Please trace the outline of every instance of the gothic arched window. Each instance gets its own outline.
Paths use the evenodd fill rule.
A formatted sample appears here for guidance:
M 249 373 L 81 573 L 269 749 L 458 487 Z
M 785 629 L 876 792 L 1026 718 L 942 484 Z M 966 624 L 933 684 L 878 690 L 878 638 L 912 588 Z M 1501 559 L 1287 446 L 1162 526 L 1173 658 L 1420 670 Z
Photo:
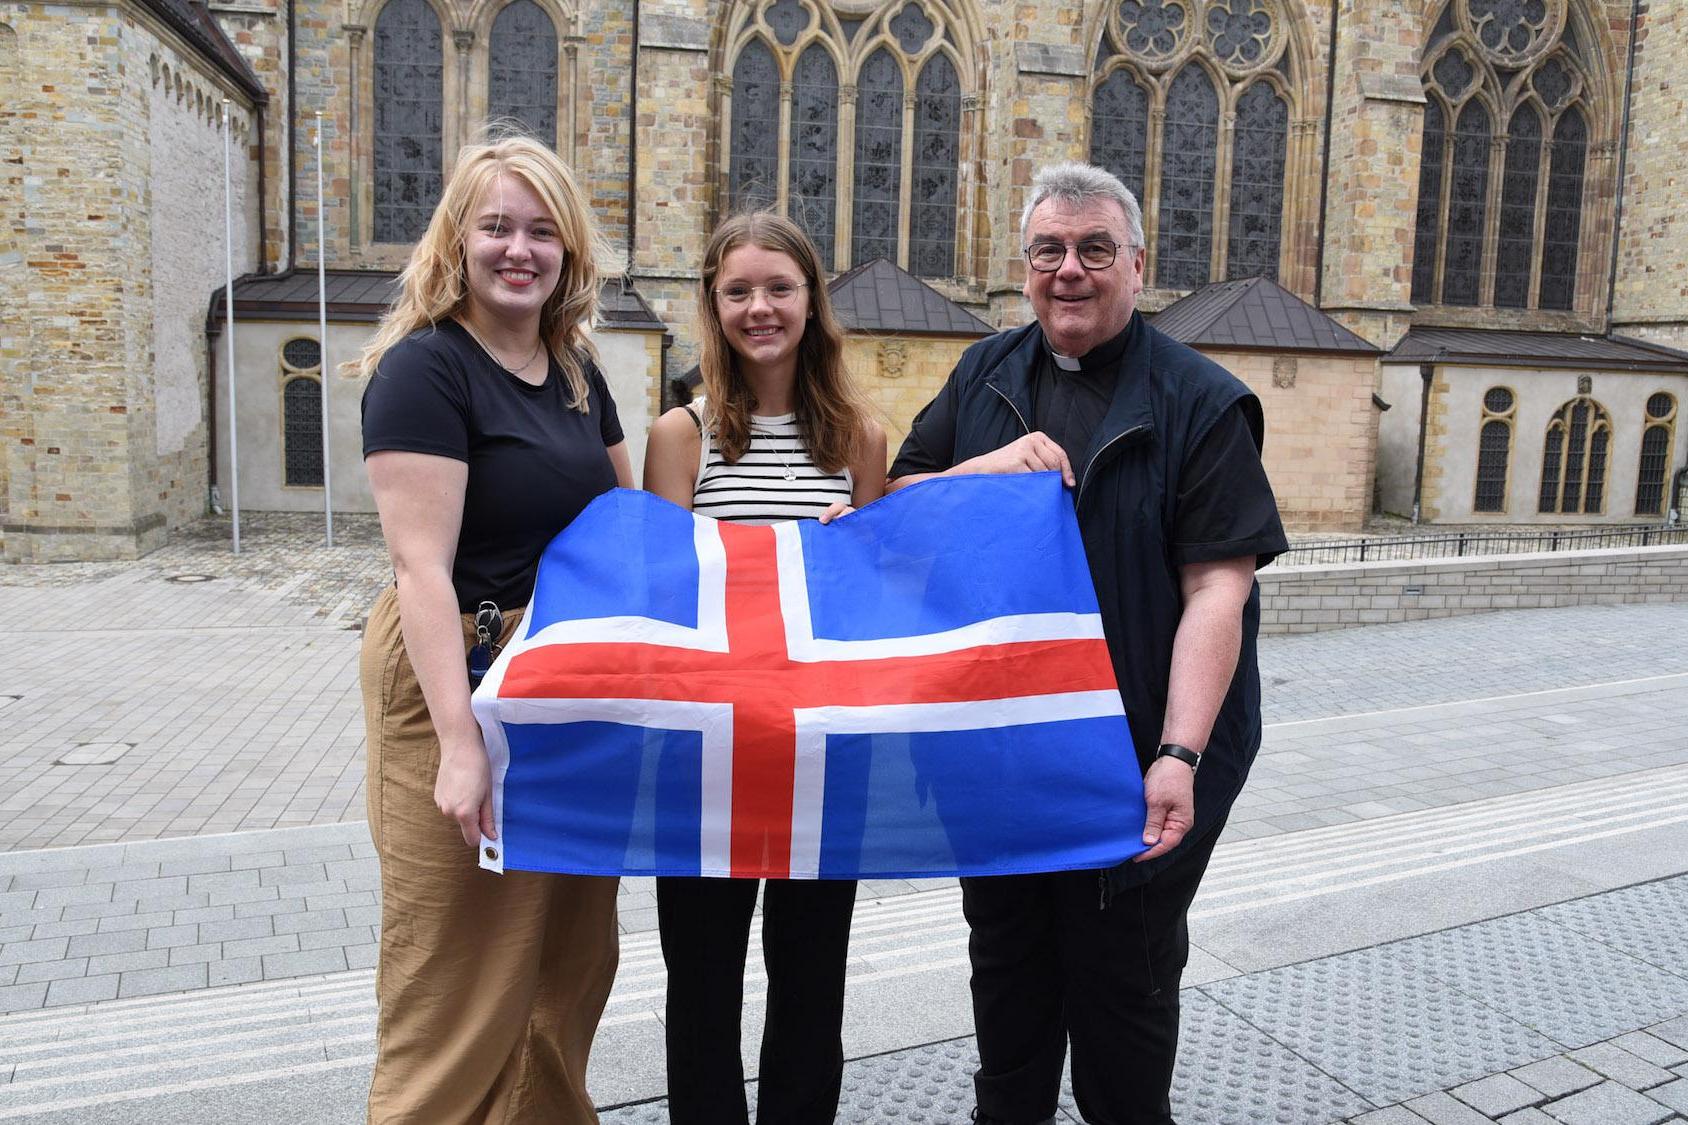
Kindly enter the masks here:
M 1663 391 L 1650 396 L 1646 403 L 1638 471 L 1635 515 L 1659 515 L 1663 513 L 1665 482 L 1669 475 L 1676 414 L 1676 398 Z
M 970 81 L 965 61 L 973 58 L 967 27 L 948 0 L 892 0 L 866 15 L 860 3 L 835 11 L 830 0 L 742 0 L 728 15 L 727 71 L 732 75 L 726 151 L 725 201 L 728 211 L 759 205 L 779 209 L 805 226 L 829 266 L 841 270 L 883 256 L 922 277 L 956 277 L 963 196 L 963 152 L 970 142 L 963 117 Z
M 1282 249 L 1287 179 L 1292 162 L 1290 139 L 1300 67 L 1282 0 L 1123 0 L 1110 8 L 1096 59 L 1090 111 L 1090 159 L 1118 175 L 1139 197 L 1144 209 L 1148 283 L 1163 288 L 1192 289 L 1218 277 L 1278 276 Z M 1159 137 L 1149 135 L 1155 120 L 1160 122 Z
M 1598 514 L 1603 510 L 1611 435 L 1611 423 L 1606 409 L 1590 398 L 1580 397 L 1564 404 L 1550 421 L 1546 431 L 1538 510 L 1543 513 Z
M 515 120 L 536 137 L 555 148 L 557 141 L 558 35 L 550 16 L 533 0 L 512 0 L 494 19 L 488 45 L 488 118 Z
M 1577 1 L 1448 0 L 1431 32 L 1420 69 L 1426 95 L 1411 297 L 1416 304 L 1571 309 L 1575 298 L 1591 106 L 1595 81 L 1579 28 L 1584 17 Z M 1498 207 L 1489 207 L 1490 187 L 1498 181 Z
M 402 243 L 414 241 L 424 232 L 443 185 L 443 65 L 440 21 L 427 0 L 391 0 L 382 7 L 374 25 L 374 138 L 373 165 L 374 239 L 378 242 Z

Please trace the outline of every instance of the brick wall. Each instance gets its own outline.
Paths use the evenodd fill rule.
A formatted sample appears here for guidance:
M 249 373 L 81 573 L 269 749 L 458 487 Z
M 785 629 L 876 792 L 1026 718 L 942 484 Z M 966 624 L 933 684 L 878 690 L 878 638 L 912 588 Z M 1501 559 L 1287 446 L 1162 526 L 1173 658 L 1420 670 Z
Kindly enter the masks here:
M 1299 567 L 1274 565 L 1259 573 L 1263 633 L 1306 633 L 1371 624 L 1467 615 L 1502 609 L 1688 601 L 1688 546 L 1663 546 L 1621 549 L 1536 553 L 1472 559 L 1446 559 Z

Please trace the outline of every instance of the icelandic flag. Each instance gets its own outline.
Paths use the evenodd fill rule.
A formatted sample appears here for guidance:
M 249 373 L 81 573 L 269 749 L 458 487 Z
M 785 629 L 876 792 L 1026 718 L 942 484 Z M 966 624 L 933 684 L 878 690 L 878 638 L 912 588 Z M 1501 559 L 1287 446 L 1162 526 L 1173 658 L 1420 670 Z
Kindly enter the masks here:
M 492 764 L 495 840 L 482 840 L 481 867 L 605 875 L 864 878 L 1007 874 L 1110 866 L 1144 850 L 1141 780 L 1075 518 L 1057 473 L 937 478 L 910 486 L 824 527 L 811 519 L 758 527 L 714 521 L 644 492 L 616 490 L 596 498 L 545 550 L 527 617 L 472 698 Z

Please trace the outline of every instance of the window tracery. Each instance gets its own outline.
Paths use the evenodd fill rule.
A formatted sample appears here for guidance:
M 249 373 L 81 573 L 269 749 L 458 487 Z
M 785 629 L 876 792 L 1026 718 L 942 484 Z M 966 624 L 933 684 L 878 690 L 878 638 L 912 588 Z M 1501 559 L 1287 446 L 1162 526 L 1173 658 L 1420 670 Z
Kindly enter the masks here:
M 727 124 L 725 201 L 729 210 L 759 205 L 780 209 L 806 226 L 829 266 L 841 270 L 883 255 L 921 277 L 957 276 L 959 216 L 965 191 L 961 167 L 969 133 L 964 111 L 971 78 L 966 68 L 968 28 L 948 0 L 748 0 L 729 14 L 725 68 L 732 78 Z
M 1645 407 L 1637 478 L 1635 515 L 1663 515 L 1665 496 L 1665 483 L 1670 476 L 1670 465 L 1677 411 L 1676 398 L 1668 392 L 1658 392 L 1648 397 Z
M 1585 395 L 1565 403 L 1550 421 L 1545 435 L 1543 463 L 1538 509 L 1541 513 L 1598 514 L 1603 510 L 1611 434 L 1610 419 L 1605 407 Z
M 1291 148 L 1298 112 L 1295 93 L 1302 72 L 1290 18 L 1280 0 L 1120 0 L 1108 8 L 1091 86 L 1090 159 L 1120 176 L 1144 206 L 1148 284 L 1187 290 L 1221 277 L 1278 276 L 1286 218 L 1286 182 L 1293 166 Z
M 391 0 L 382 7 L 374 27 L 374 150 L 373 154 L 374 234 L 376 242 L 413 242 L 425 229 L 442 186 L 443 164 L 443 83 L 442 35 L 439 18 L 426 0 Z
M 1507 504 L 1507 485 L 1516 398 L 1510 388 L 1494 387 L 1486 391 L 1482 405 L 1482 419 L 1480 424 L 1473 510 L 1477 512 L 1505 512 Z
M 1571 0 L 1449 0 L 1428 38 L 1421 71 L 1426 97 L 1411 297 L 1416 304 L 1570 310 L 1574 305 L 1582 229 L 1581 208 L 1587 174 L 1593 72 L 1575 30 Z M 1487 204 L 1498 178 L 1498 206 Z

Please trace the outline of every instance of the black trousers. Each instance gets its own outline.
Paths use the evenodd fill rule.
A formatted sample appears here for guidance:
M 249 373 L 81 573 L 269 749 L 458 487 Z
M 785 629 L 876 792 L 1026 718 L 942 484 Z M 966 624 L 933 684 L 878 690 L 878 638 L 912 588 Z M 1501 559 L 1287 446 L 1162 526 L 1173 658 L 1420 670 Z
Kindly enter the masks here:
M 1056 1113 L 1065 1051 L 1071 1039 L 1074 1097 L 1084 1120 L 1095 1125 L 1173 1125 L 1169 1098 L 1179 1032 L 1179 985 L 1188 954 L 1187 913 L 1218 836 L 1217 831 L 1148 883 L 1117 894 L 1106 908 L 1101 907 L 1101 873 L 1094 871 L 962 879 L 964 913 L 970 926 L 971 989 L 981 1066 L 975 1077 L 976 1103 L 983 1113 L 1012 1125 L 1045 1121 Z
M 763 1125 L 832 1125 L 837 1110 L 843 1070 L 842 1026 L 847 950 L 856 889 L 854 880 L 766 880 L 763 893 L 763 952 L 768 981 L 766 1016 L 759 1063 L 758 1120 Z M 758 883 L 755 879 L 658 878 L 657 893 L 660 940 L 668 972 L 666 1031 L 669 1108 L 671 1125 L 746 1125 L 748 1117 L 741 1052 L 741 1016 L 745 960 Z

